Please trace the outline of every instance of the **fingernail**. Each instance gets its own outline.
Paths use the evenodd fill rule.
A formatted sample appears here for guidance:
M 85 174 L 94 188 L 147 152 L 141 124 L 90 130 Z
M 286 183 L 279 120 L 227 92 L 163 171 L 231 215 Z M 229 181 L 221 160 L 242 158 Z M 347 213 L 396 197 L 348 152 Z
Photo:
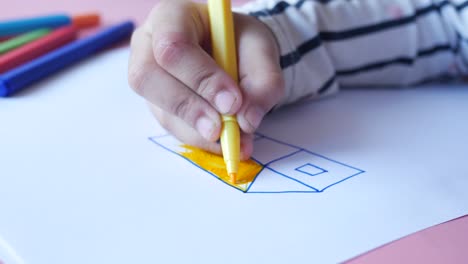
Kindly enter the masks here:
M 252 106 L 254 107 L 250 107 L 247 111 L 245 117 L 247 121 L 253 129 L 257 129 L 261 122 L 265 114 L 265 113 L 260 107 Z
M 218 110 L 221 114 L 225 114 L 230 113 L 231 110 L 235 101 L 235 98 L 233 94 L 229 92 L 225 91 L 220 91 L 215 97 L 215 104 Z
M 196 127 L 197 131 L 206 139 L 210 141 L 214 130 L 214 122 L 209 119 L 210 118 L 204 117 L 200 117 L 196 122 Z

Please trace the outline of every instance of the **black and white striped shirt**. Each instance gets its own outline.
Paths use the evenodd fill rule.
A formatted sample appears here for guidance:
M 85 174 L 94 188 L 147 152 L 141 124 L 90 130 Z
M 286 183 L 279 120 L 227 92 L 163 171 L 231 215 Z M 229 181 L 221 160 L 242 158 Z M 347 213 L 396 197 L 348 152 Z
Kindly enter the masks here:
M 468 72 L 468 0 L 283 0 L 257 0 L 242 7 L 240 11 L 256 17 L 265 23 L 276 36 L 282 54 L 280 60 L 286 82 L 286 96 L 282 104 L 294 102 L 299 100 L 334 93 L 341 87 L 352 86 L 377 86 L 412 85 L 442 76 L 459 76 Z

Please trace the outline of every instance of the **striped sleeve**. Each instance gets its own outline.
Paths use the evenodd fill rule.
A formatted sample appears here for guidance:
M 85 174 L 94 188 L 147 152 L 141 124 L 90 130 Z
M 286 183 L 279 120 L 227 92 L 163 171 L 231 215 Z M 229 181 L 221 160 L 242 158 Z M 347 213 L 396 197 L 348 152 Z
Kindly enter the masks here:
M 286 82 L 286 95 L 281 105 L 305 99 L 314 98 L 334 93 L 341 87 L 362 86 L 403 86 L 421 83 L 444 76 L 455 77 L 468 73 L 468 0 L 445 0 L 332 0 L 257 0 L 242 7 L 241 11 L 256 17 L 267 25 L 277 38 L 281 52 L 280 62 Z

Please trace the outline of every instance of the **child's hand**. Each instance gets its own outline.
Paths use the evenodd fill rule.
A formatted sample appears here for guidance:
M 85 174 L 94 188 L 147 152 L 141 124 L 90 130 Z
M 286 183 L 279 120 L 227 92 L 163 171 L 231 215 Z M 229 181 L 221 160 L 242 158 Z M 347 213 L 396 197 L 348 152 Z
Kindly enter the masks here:
M 221 153 L 220 145 L 215 142 L 220 136 L 221 124 L 220 114 L 236 114 L 242 132 L 241 147 L 241 155 L 244 160 L 251 155 L 253 143 L 252 136 L 266 113 L 283 98 L 283 78 L 279 63 L 279 52 L 273 35 L 265 25 L 250 16 L 234 14 L 237 40 L 239 75 L 239 86 L 221 69 L 209 55 L 210 49 L 210 33 L 207 6 L 181 0 L 166 0 L 159 3 L 152 11 L 143 26 L 137 29 L 132 37 L 129 67 L 129 80 L 131 87 L 148 101 L 154 114 L 161 124 L 183 142 L 217 153 Z

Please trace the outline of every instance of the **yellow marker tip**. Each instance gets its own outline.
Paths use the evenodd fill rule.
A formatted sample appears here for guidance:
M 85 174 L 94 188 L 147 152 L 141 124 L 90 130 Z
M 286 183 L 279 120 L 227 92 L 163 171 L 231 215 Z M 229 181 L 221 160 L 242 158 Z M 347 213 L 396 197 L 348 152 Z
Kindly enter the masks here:
M 231 183 L 236 184 L 237 180 L 237 174 L 235 173 L 230 173 L 229 175 Z

